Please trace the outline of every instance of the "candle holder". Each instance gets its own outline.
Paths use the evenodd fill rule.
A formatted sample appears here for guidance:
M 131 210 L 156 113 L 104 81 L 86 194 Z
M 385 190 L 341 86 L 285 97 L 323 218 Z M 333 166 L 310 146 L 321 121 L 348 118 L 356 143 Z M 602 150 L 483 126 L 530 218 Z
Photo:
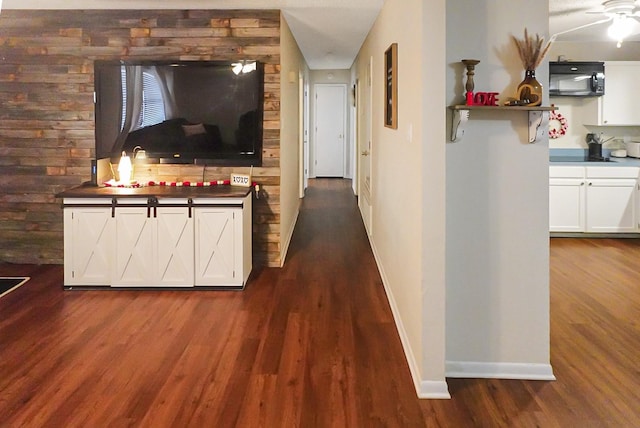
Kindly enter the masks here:
M 467 74 L 467 80 L 465 85 L 466 95 L 466 105 L 473 105 L 473 93 L 475 85 L 474 80 L 475 70 L 475 66 L 481 62 L 479 60 L 471 59 L 463 59 L 462 62 L 465 66 L 467 71 L 466 76 Z

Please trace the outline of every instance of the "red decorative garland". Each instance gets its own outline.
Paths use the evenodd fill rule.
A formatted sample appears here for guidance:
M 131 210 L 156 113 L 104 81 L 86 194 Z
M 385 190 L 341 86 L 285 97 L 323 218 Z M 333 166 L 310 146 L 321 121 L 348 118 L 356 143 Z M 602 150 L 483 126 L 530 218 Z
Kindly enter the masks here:
M 567 129 L 567 122 L 566 118 L 559 113 L 558 114 L 555 110 L 551 110 L 549 117 L 549 138 L 554 139 L 558 138 L 561 136 L 566 135 Z M 551 121 L 558 121 L 560 126 L 559 128 L 555 128 L 551 127 Z
M 231 185 L 230 180 L 218 180 L 216 181 L 192 182 L 188 181 L 176 182 L 158 181 L 160 182 L 150 181 L 145 184 L 136 182 L 132 182 L 131 184 L 127 185 L 121 184 L 113 185 L 107 182 L 104 183 L 105 187 L 131 188 L 150 187 L 156 186 L 179 187 L 213 187 L 223 185 Z M 258 187 L 258 183 L 252 181 L 252 187 Z

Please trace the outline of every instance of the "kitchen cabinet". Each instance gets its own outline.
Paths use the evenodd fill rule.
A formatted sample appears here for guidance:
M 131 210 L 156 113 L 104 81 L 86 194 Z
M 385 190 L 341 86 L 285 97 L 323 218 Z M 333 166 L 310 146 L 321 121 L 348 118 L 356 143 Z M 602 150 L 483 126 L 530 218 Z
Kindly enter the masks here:
M 637 107 L 637 100 L 640 95 L 640 81 L 637 77 L 640 73 L 640 61 L 606 61 L 605 66 L 605 95 L 591 100 L 586 105 L 586 116 L 585 124 L 589 125 L 612 126 L 640 126 L 640 111 Z
M 68 285 L 87 285 L 94 286 L 107 285 L 111 283 L 111 273 L 110 269 L 114 244 L 113 237 L 113 226 L 110 207 L 106 202 L 101 205 L 92 200 L 77 199 L 75 207 L 66 208 L 63 213 L 64 237 L 64 283 Z M 94 206 L 82 206 L 90 204 Z
M 638 201 L 638 174 L 640 169 L 635 167 L 592 167 L 550 166 L 550 186 L 549 195 L 550 215 L 549 219 L 551 232 L 625 233 L 638 231 L 638 216 L 637 211 Z
M 63 198 L 64 218 L 64 286 L 69 288 L 99 286 L 122 287 L 192 287 L 197 286 L 243 288 L 252 269 L 252 193 L 248 192 L 236 197 L 204 198 L 126 198 L 110 197 L 76 198 L 67 197 Z
M 550 166 L 549 206 L 550 215 L 549 218 L 550 232 L 585 232 L 585 200 L 586 194 L 585 171 L 584 167 L 559 167 Z
M 636 207 L 638 168 L 597 167 L 586 167 L 587 192 L 586 197 L 586 232 L 599 233 L 609 233 L 632 232 L 637 231 Z

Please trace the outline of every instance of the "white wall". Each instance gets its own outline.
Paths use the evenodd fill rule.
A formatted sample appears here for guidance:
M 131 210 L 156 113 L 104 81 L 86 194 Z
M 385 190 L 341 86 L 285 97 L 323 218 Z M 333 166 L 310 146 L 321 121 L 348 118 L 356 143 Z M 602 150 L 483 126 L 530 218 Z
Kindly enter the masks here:
M 281 170 L 280 183 L 280 245 L 281 263 L 284 264 L 287 250 L 292 236 L 300 206 L 299 192 L 300 178 L 300 152 L 299 129 L 300 124 L 299 115 L 299 88 L 298 79 L 299 73 L 307 73 L 307 67 L 303 57 L 282 14 L 281 15 L 281 32 L 280 36 L 281 48 L 280 54 L 281 64 L 280 81 L 281 85 L 280 114 L 280 166 Z
M 549 252 L 548 225 L 548 141 L 546 137 L 534 144 L 527 144 L 527 114 L 522 112 L 472 112 L 463 141 L 446 144 L 447 189 L 446 261 L 447 289 L 446 308 L 447 372 L 448 376 L 481 377 L 552 378 L 549 356 Z M 463 103 L 464 68 L 460 62 L 463 58 L 480 59 L 475 75 L 476 91 L 497 91 L 501 100 L 514 95 L 517 85 L 523 79 L 523 71 L 510 35 L 522 37 L 525 25 L 531 34 L 548 35 L 548 1 L 532 0 L 514 0 L 507 2 L 484 0 L 448 0 L 447 5 L 447 104 Z M 545 62 L 535 73 L 541 82 L 548 82 L 548 68 Z
M 428 8 L 423 9 L 424 2 L 417 0 L 386 0 L 384 7 L 360 51 L 354 66 L 360 82 L 367 82 L 368 58 L 373 57 L 373 91 L 372 173 L 373 227 L 372 244 L 416 386 L 419 396 L 435 398 L 448 397 L 444 371 L 444 174 L 445 102 L 443 85 L 444 79 L 444 32 L 445 0 L 430 1 Z M 385 79 L 383 57 L 385 50 L 394 42 L 398 43 L 398 130 L 384 127 L 383 115 Z

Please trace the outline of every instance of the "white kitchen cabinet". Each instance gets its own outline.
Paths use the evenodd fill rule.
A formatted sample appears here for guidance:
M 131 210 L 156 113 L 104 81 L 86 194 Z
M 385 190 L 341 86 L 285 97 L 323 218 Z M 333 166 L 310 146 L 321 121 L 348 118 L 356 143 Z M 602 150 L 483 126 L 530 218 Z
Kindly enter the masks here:
M 585 229 L 585 182 L 584 178 L 580 179 L 570 178 L 550 178 L 549 199 L 549 204 L 550 210 L 549 223 L 551 232 L 583 232 Z
M 225 201 L 224 206 L 212 200 L 199 200 L 194 208 L 195 222 L 195 286 L 243 286 L 247 279 L 251 270 L 250 262 L 252 249 L 251 234 L 251 198 L 249 194 L 244 200 L 236 201 L 235 206 L 229 207 L 231 201 Z
M 589 101 L 586 105 L 586 117 L 585 124 L 589 125 L 612 126 L 640 126 L 640 111 L 637 107 L 637 100 L 640 95 L 640 80 L 636 78 L 640 73 L 640 61 L 605 61 L 605 95 Z
M 549 208 L 550 212 L 549 221 L 551 232 L 583 232 L 585 229 L 585 198 L 586 194 L 585 187 L 585 168 L 581 166 L 550 166 Z
M 638 180 L 639 169 L 634 167 L 586 167 L 587 191 L 586 231 L 596 233 L 609 233 L 632 232 L 637 231 L 637 224 L 636 201 L 637 195 L 636 188 Z
M 629 179 L 588 179 L 587 189 L 586 232 L 602 233 L 636 232 L 636 210 L 635 193 L 636 181 Z
M 111 283 L 111 274 L 110 267 L 112 263 L 113 249 L 113 224 L 111 220 L 111 211 L 109 205 L 100 206 L 96 204 L 94 200 L 77 199 L 75 204 L 64 209 L 64 279 L 65 285 L 91 285 L 96 286 L 107 285 Z
M 632 167 L 572 167 L 550 166 L 550 186 L 549 195 L 550 215 L 549 220 L 551 232 L 625 233 L 638 231 L 637 198 L 638 168 Z

